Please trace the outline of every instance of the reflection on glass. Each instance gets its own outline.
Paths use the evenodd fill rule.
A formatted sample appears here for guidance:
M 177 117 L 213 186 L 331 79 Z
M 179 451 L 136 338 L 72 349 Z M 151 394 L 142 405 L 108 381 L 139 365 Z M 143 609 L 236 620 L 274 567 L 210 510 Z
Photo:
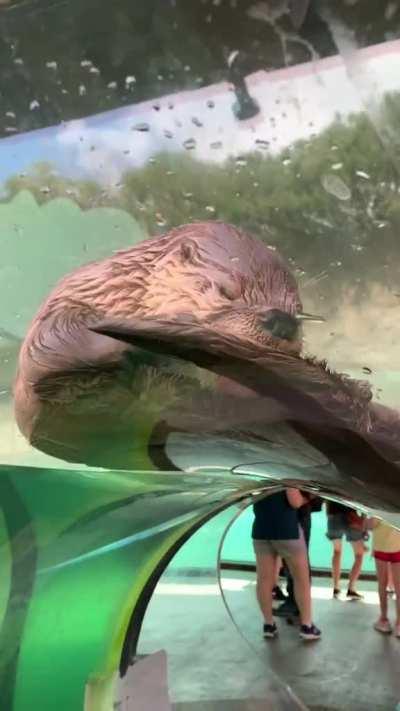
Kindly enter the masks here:
M 256 488 L 291 480 L 374 510 L 398 524 L 399 401 L 398 352 L 399 103 L 400 15 L 396 3 L 365 7 L 365 3 L 243 2 L 162 3 L 42 2 L 0 1 L 1 114 L 0 213 L 2 264 L 0 274 L 0 414 L 2 484 L 0 620 L 3 694 L 11 711 L 25 711 L 31 705 L 52 709 L 54 687 L 62 690 L 61 709 L 110 709 L 115 670 L 134 653 L 143 610 L 170 551 L 208 516 Z M 53 288 L 66 274 L 68 287 L 61 310 Z M 75 271 L 94 260 L 106 260 L 109 267 Z M 136 268 L 115 252 L 133 248 Z M 19 352 L 25 376 L 13 387 Z M 165 503 L 173 470 L 173 504 Z M 27 336 L 33 318 L 41 327 Z M 48 675 L 48 658 L 54 658 L 54 673 Z M 32 673 L 38 658 L 43 659 L 39 673 Z M 14 418 L 14 392 L 20 430 Z

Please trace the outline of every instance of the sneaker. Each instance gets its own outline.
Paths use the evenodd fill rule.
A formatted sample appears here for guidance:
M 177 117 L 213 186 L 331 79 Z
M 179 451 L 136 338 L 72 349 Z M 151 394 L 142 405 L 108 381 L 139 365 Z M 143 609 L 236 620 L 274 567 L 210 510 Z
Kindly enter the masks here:
M 392 628 L 390 623 L 389 620 L 386 620 L 378 619 L 376 623 L 374 625 L 374 629 L 384 634 L 389 634 L 392 632 Z
M 287 597 L 279 585 L 278 587 L 278 585 L 273 588 L 272 594 L 273 592 L 273 598 L 274 600 L 283 601 L 287 600 Z
M 352 590 L 348 589 L 346 597 L 350 600 L 355 600 L 353 601 L 359 600 L 363 600 L 364 598 L 364 596 L 354 590 Z
M 277 607 L 273 612 L 274 616 L 283 617 L 288 617 L 297 616 L 299 613 L 296 605 L 290 600 L 286 599 L 287 600 Z
M 263 627 L 263 634 L 264 638 L 271 639 L 276 638 L 278 635 L 278 631 L 277 627 L 275 623 L 271 624 L 269 624 L 265 623 Z
M 300 636 L 302 640 L 308 641 L 319 640 L 321 636 L 321 632 L 313 623 L 309 626 L 305 625 L 301 625 L 300 630 Z
M 341 590 L 338 588 L 334 588 L 333 591 L 333 597 L 334 599 L 338 599 L 341 593 Z

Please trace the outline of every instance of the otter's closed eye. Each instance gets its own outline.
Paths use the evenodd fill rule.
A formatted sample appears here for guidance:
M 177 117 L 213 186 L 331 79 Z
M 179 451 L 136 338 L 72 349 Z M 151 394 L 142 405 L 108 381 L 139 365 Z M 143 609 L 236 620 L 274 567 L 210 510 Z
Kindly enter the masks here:
M 217 288 L 221 296 L 231 301 L 233 301 L 237 299 L 239 294 L 235 293 L 234 289 L 228 286 L 224 285 L 217 285 Z

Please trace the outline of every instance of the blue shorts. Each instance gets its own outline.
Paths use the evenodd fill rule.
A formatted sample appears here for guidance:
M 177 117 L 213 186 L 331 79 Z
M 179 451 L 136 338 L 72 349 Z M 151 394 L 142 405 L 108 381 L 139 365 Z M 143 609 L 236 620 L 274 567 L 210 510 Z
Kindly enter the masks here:
M 328 520 L 327 535 L 328 540 L 339 540 L 345 535 L 347 542 L 355 542 L 363 540 L 363 531 L 357 528 L 350 527 L 347 521 L 346 514 L 344 513 L 339 513 L 335 514 L 329 514 L 327 517 Z

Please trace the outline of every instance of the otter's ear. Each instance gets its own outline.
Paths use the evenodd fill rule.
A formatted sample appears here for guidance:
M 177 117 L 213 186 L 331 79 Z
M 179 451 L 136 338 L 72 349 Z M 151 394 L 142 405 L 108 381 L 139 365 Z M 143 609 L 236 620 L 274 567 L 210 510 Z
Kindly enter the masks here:
M 180 245 L 180 255 L 182 263 L 188 263 L 193 264 L 198 255 L 198 248 L 196 244 L 193 240 L 187 239 Z

